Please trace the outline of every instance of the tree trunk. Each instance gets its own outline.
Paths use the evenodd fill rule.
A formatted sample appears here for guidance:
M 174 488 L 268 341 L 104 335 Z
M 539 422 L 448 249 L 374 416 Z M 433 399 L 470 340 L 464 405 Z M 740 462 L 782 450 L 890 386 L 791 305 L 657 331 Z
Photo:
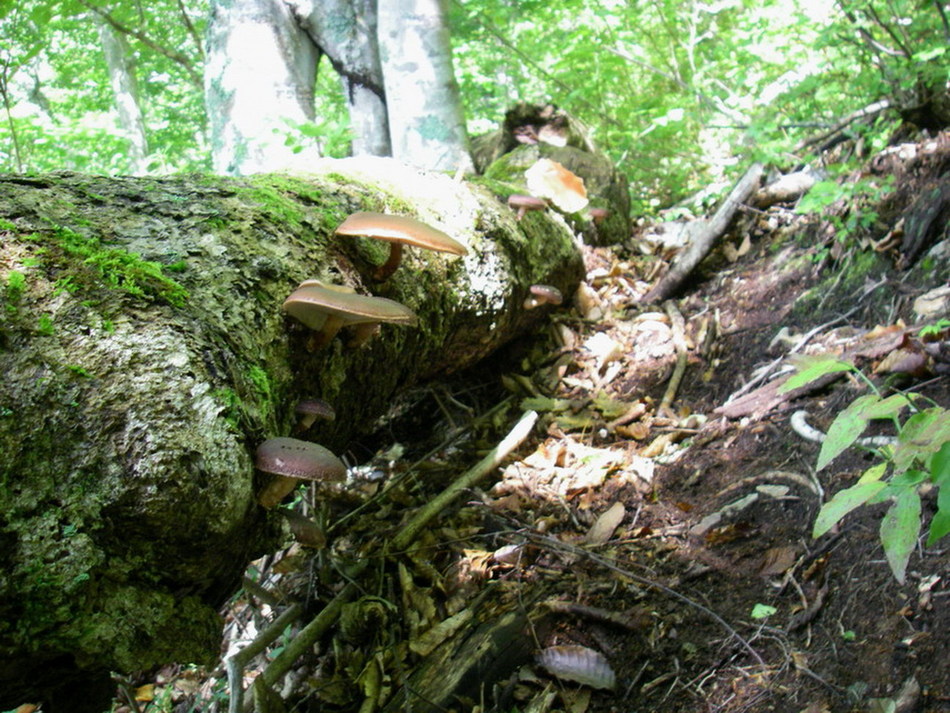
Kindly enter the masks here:
M 294 129 L 294 124 L 314 121 L 313 90 L 320 53 L 296 22 L 289 7 L 280 0 L 213 0 L 208 31 L 205 73 L 205 95 L 211 133 L 212 164 L 219 174 L 242 175 L 279 170 L 300 160 L 283 138 Z
M 130 143 L 130 149 L 128 157 L 131 172 L 138 175 L 148 173 L 147 158 L 149 152 L 146 129 L 140 102 L 137 82 L 134 69 L 134 64 L 128 44 L 124 36 L 112 28 L 104 19 L 96 15 L 99 32 L 120 124 Z
M 451 51 L 444 4 L 439 0 L 390 0 L 380 4 L 378 35 L 394 157 L 416 167 L 439 171 L 473 170 L 458 88 L 453 72 Z
M 570 295 L 584 270 L 571 233 L 555 213 L 519 223 L 501 202 L 481 189 L 440 176 L 416 174 L 385 158 L 321 162 L 321 174 L 311 177 L 117 179 L 68 174 L 0 179 L 0 373 L 0 623 L 0 709 L 61 694 L 83 697 L 82 685 L 100 685 L 109 670 L 132 671 L 172 661 L 205 661 L 217 655 L 220 630 L 215 607 L 237 587 L 246 561 L 271 546 L 275 519 L 254 503 L 264 478 L 252 469 L 252 452 L 265 438 L 291 433 L 297 399 L 318 395 L 336 407 L 337 420 L 311 429 L 314 439 L 338 453 L 388 409 L 396 392 L 425 380 L 464 368 L 545 318 L 544 311 L 521 308 L 531 283 L 546 282 Z M 319 351 L 308 351 L 309 331 L 282 313 L 281 304 L 299 281 L 316 277 L 399 301 L 419 315 L 415 327 L 388 325 L 364 348 L 347 348 L 341 338 Z M 332 232 L 351 211 L 398 205 L 467 245 L 469 254 L 456 260 L 408 249 L 403 264 L 385 284 L 368 279 L 387 249 L 367 239 L 335 237 Z M 50 672 L 43 685 L 36 684 L 32 671 Z
M 377 43 L 377 17 L 375 0 L 296 0 L 293 4 L 301 25 L 309 35 L 314 44 L 324 52 L 340 77 L 344 98 L 348 106 L 351 128 L 353 133 L 352 155 L 391 156 L 391 148 L 385 96 Z

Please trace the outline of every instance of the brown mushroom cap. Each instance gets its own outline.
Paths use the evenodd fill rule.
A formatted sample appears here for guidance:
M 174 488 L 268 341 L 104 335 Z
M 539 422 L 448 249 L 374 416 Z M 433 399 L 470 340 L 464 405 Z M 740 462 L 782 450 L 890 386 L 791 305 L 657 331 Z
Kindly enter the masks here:
M 373 275 L 374 279 L 382 281 L 388 278 L 400 264 L 403 245 L 450 253 L 456 255 L 463 255 L 468 252 L 466 247 L 443 232 L 412 218 L 369 212 L 359 212 L 349 216 L 336 230 L 337 235 L 369 237 L 389 241 L 391 245 L 389 257 L 384 264 L 376 268 Z
M 304 324 L 319 333 L 316 346 L 322 346 L 331 340 L 341 326 L 356 324 L 387 322 L 410 325 L 416 323 L 416 315 L 411 309 L 395 301 L 379 297 L 362 295 L 337 289 L 311 280 L 296 289 L 283 303 L 283 309 Z
M 330 451 L 321 445 L 289 437 L 276 437 L 265 441 L 257 448 L 255 466 L 263 472 L 289 478 L 335 482 L 342 481 L 346 474 L 346 466 Z
M 326 401 L 316 398 L 301 399 L 296 406 L 295 411 L 299 419 L 294 431 L 300 433 L 307 431 L 313 424 L 318 419 L 330 421 L 335 420 L 336 415 L 334 410 Z
M 508 196 L 507 205 L 513 209 L 517 209 L 517 214 L 516 219 L 519 220 L 529 211 L 546 209 L 549 206 L 545 200 L 533 196 L 515 194 Z
M 524 302 L 524 309 L 533 309 L 543 304 L 560 305 L 563 301 L 562 293 L 556 288 L 552 286 L 539 284 L 536 284 L 529 287 L 530 296 Z
M 413 218 L 370 212 L 358 212 L 349 216 L 336 230 L 337 235 L 370 237 L 417 247 L 459 255 L 467 254 L 467 248 L 443 232 Z
M 317 444 L 288 437 L 276 437 L 263 442 L 257 449 L 255 464 L 258 470 L 275 475 L 274 479 L 264 487 L 258 497 L 259 505 L 269 509 L 277 505 L 295 486 L 299 480 L 334 482 L 342 481 L 346 474 L 346 466 L 329 450 Z
M 314 398 L 308 399 L 301 399 L 296 406 L 295 411 L 299 416 L 311 416 L 315 418 L 320 418 L 328 420 L 334 420 L 336 415 L 334 410 L 325 400 Z

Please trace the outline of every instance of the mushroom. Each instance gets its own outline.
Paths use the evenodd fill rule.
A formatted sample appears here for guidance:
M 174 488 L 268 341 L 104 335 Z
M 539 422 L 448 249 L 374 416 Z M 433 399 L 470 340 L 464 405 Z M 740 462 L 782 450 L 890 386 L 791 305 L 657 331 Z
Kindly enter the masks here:
M 391 242 L 389 257 L 384 264 L 376 268 L 372 277 L 378 281 L 385 281 L 401 263 L 403 245 L 450 253 L 456 255 L 463 255 L 467 253 L 466 247 L 443 232 L 412 218 L 369 212 L 359 212 L 349 216 L 336 230 L 337 235 L 369 237 Z
M 283 310 L 317 332 L 310 343 L 310 348 L 316 350 L 328 344 L 343 325 L 358 325 L 358 330 L 349 346 L 358 346 L 371 336 L 379 323 L 386 322 L 401 324 L 415 324 L 416 316 L 412 310 L 397 302 L 384 298 L 356 294 L 311 280 L 295 290 L 283 303 Z
M 523 305 L 525 309 L 533 309 L 544 304 L 559 305 L 564 301 L 561 293 L 557 288 L 548 285 L 536 284 L 529 287 L 530 295 L 526 299 Z
M 555 206 L 566 213 L 574 213 L 583 209 L 588 205 L 587 193 L 583 180 L 559 163 L 549 159 L 541 158 L 525 172 L 525 176 L 527 187 L 531 194 L 543 198 L 550 199 Z
M 532 196 L 515 194 L 508 197 L 507 202 L 508 206 L 513 209 L 517 209 L 516 220 L 520 220 L 524 216 L 526 212 L 534 210 L 545 210 L 548 206 L 545 200 Z
M 592 221 L 596 225 L 598 225 L 604 221 L 609 214 L 609 210 L 605 208 L 591 207 L 593 208 L 589 208 L 588 213 Z
M 324 447 L 317 444 L 288 437 L 276 437 L 264 441 L 257 449 L 255 463 L 256 469 L 276 476 L 264 488 L 258 496 L 258 502 L 262 507 L 270 509 L 277 505 L 301 480 L 310 481 L 337 482 L 342 481 L 346 474 L 346 466 L 334 454 Z
M 298 416 L 299 420 L 294 431 L 300 433 L 307 431 L 318 418 L 331 421 L 335 419 L 335 411 L 326 401 L 316 398 L 303 399 L 298 402 L 295 411 Z

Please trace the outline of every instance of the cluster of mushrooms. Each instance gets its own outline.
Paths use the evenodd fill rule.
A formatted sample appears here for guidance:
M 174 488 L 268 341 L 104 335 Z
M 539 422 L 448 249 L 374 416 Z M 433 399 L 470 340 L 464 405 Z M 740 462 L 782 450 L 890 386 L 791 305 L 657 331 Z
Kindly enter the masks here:
M 390 299 L 358 294 L 350 287 L 330 284 L 317 280 L 306 280 L 299 285 L 283 303 L 283 310 L 313 331 L 308 347 L 313 351 L 329 345 L 342 327 L 351 327 L 350 347 L 359 346 L 373 336 L 382 322 L 405 325 L 416 324 L 416 315 L 411 309 Z M 274 509 L 301 481 L 340 482 L 346 477 L 346 465 L 325 447 L 312 442 L 290 437 L 276 437 L 264 441 L 257 449 L 255 464 L 257 469 L 274 476 L 258 496 L 258 503 L 266 509 Z M 358 212 L 348 217 L 335 231 L 337 235 L 380 239 L 391 243 L 388 260 L 372 271 L 372 279 L 380 283 L 389 278 L 400 264 L 404 246 L 433 250 L 459 256 L 467 253 L 466 247 L 443 232 L 412 218 L 369 212 Z M 304 400 L 298 406 L 298 432 L 306 431 L 317 418 L 332 420 L 335 416 L 331 406 L 320 400 Z M 530 309 L 546 304 L 559 305 L 563 298 L 556 288 L 544 285 L 533 285 L 523 307 Z
M 308 345 L 313 350 L 328 346 L 342 327 L 353 327 L 348 346 L 359 346 L 373 336 L 383 322 L 408 325 L 416 323 L 416 314 L 404 305 L 389 299 L 358 294 L 351 287 L 328 284 L 318 280 L 306 280 L 299 285 L 283 304 L 284 311 L 315 332 Z M 339 482 L 345 478 L 346 465 L 329 450 L 318 444 L 292 437 L 277 437 L 266 440 L 258 447 L 255 462 L 257 469 L 274 476 L 257 497 L 259 504 L 268 509 L 274 508 L 302 481 Z M 403 245 L 460 255 L 468 253 L 466 247 L 443 232 L 412 218 L 369 212 L 358 212 L 348 217 L 336 230 L 336 235 L 374 238 L 390 242 L 390 252 L 387 260 L 373 271 L 372 278 L 379 283 L 388 279 L 401 263 Z M 303 400 L 297 407 L 299 432 L 306 431 L 317 418 L 331 420 L 336 417 L 332 408 L 321 399 Z

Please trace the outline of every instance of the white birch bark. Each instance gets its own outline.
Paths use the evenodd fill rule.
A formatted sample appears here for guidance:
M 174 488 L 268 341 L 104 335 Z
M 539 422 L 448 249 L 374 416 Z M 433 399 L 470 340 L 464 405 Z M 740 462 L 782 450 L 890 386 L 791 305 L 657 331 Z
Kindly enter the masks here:
M 100 17 L 96 16 L 100 39 L 109 75 L 120 126 L 122 131 L 129 141 L 129 170 L 134 175 L 142 175 L 148 172 L 147 157 L 149 152 L 146 127 L 140 100 L 133 59 L 126 39 Z
M 343 96 L 348 108 L 352 133 L 352 155 L 390 156 L 391 149 L 386 105 L 377 42 L 376 0 L 294 0 L 291 4 L 299 18 L 300 23 L 312 40 L 328 58 L 340 77 Z
M 208 31 L 205 73 L 205 96 L 211 136 L 213 169 L 218 173 L 237 175 L 275 171 L 302 160 L 284 141 L 289 132 L 295 132 L 294 125 L 314 120 L 313 91 L 320 52 L 296 21 L 288 5 L 280 0 L 213 0 Z
M 377 33 L 387 102 L 393 157 L 419 168 L 443 171 L 472 170 L 458 87 L 454 77 L 444 2 L 440 0 L 380 0 Z

